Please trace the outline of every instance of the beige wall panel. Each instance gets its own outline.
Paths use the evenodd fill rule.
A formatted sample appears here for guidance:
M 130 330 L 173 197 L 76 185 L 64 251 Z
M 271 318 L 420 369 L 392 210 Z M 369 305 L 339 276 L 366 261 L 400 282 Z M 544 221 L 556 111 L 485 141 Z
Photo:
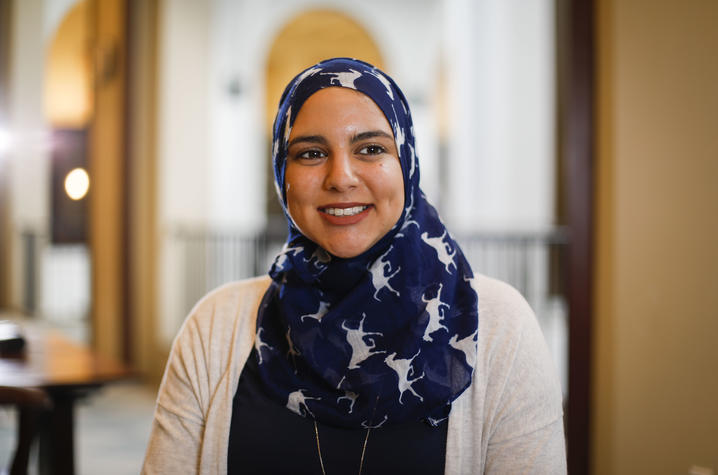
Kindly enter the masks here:
M 124 44 L 125 0 L 98 0 L 93 3 L 93 13 L 95 60 L 95 114 L 91 131 L 90 158 L 93 187 L 90 205 L 90 240 L 92 260 L 93 305 L 92 314 L 94 345 L 99 352 L 117 358 L 123 358 L 123 336 L 126 307 L 124 288 L 125 257 L 124 240 L 124 175 L 125 143 L 124 126 L 125 48 Z
M 157 242 L 158 230 L 156 206 L 157 186 L 156 163 L 156 134 L 157 22 L 158 2 L 154 0 L 131 0 L 130 45 L 129 63 L 130 73 L 129 81 L 130 107 L 129 131 L 130 165 L 128 204 L 130 208 L 130 228 L 133 232 L 129 237 L 130 269 L 130 295 L 129 310 L 132 320 L 132 330 L 131 349 L 135 368 L 154 383 L 159 383 L 168 350 L 157 344 L 156 331 L 157 326 L 156 271 Z
M 684 2 L 624 0 L 599 2 L 598 177 L 597 215 L 596 352 L 594 388 L 594 473 L 617 474 L 661 474 L 688 473 L 692 464 L 718 470 L 718 379 L 716 371 L 718 364 L 718 246 L 718 87 L 718 60 L 718 2 L 694 0 Z

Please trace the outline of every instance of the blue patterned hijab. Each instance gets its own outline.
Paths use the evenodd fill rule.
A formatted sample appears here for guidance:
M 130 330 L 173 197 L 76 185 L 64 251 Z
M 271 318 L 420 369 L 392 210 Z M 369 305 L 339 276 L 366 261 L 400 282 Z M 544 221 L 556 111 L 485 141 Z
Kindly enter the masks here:
M 277 190 L 289 224 L 288 240 L 269 271 L 273 281 L 259 308 L 255 346 L 260 376 L 270 396 L 296 413 L 335 426 L 357 428 L 424 420 L 435 426 L 448 416 L 450 405 L 470 384 L 475 363 L 478 332 L 477 293 L 472 289 L 473 274 L 468 262 L 419 188 L 419 169 L 414 147 L 414 132 L 408 104 L 402 92 L 389 76 L 365 62 L 346 58 L 325 60 L 295 76 L 283 93 L 273 128 L 273 163 Z M 405 207 L 396 225 L 369 250 L 353 258 L 336 258 L 303 235 L 288 214 L 284 180 L 289 136 L 300 108 L 312 94 L 326 87 L 345 87 L 364 93 L 378 105 L 392 127 L 403 174 Z

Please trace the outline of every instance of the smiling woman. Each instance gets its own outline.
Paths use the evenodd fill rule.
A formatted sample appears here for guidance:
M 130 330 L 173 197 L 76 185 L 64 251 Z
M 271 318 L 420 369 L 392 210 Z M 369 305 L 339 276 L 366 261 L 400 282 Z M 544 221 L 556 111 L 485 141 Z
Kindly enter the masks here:
M 367 96 L 351 89 L 332 87 L 317 92 L 307 100 L 298 114 L 290 136 L 286 174 L 286 194 L 290 216 L 302 233 L 334 256 L 346 258 L 357 256 L 371 247 L 392 228 L 399 218 L 404 206 L 404 189 L 401 168 L 390 125 L 378 106 Z
M 297 75 L 284 90 L 273 128 L 273 160 L 276 188 L 288 222 L 288 239 L 266 277 L 225 285 L 198 302 L 175 341 L 158 398 L 155 420 L 144 469 L 145 473 L 412 473 L 416 474 L 559 473 L 566 472 L 560 387 L 535 317 L 522 297 L 507 285 L 474 273 L 462 252 L 419 187 L 419 170 L 408 103 L 395 82 L 379 69 L 358 60 L 337 58 L 321 62 Z

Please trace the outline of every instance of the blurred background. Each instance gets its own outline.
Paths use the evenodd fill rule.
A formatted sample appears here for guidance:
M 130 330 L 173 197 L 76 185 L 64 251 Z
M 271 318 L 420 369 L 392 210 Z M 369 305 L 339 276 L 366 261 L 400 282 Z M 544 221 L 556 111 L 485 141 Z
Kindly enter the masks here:
M 489 0 L 273 0 L 0 0 L 0 314 L 61 331 L 67 338 L 132 367 L 134 383 L 91 396 L 78 414 L 79 473 L 93 473 L 92 452 L 126 461 L 117 474 L 139 471 L 151 419 L 153 399 L 172 340 L 189 310 L 205 292 L 226 282 L 265 273 L 287 232 L 272 184 L 270 157 L 271 125 L 282 88 L 297 72 L 319 60 L 335 56 L 357 57 L 379 66 L 396 80 L 409 100 L 415 124 L 422 187 L 466 253 L 475 271 L 508 281 L 522 292 L 537 314 L 563 383 L 572 473 L 714 473 L 718 468 L 718 165 L 718 3 L 712 0 L 669 1 Z M 109 413 L 124 414 L 112 424 L 131 423 L 134 445 L 91 436 Z M 9 459 L 13 447 L 8 435 L 0 449 L 0 465 Z M 11 436 L 12 416 L 0 418 Z

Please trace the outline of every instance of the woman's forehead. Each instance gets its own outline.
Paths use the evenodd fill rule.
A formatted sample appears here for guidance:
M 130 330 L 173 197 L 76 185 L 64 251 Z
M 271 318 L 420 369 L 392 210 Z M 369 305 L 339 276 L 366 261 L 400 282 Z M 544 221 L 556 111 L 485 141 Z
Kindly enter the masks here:
M 341 87 L 328 87 L 320 90 L 308 97 L 296 114 L 292 128 L 290 138 L 307 128 L 337 125 L 339 120 L 343 125 L 354 123 L 357 129 L 367 128 L 382 130 L 393 136 L 393 129 L 385 115 L 372 98 L 360 91 Z

